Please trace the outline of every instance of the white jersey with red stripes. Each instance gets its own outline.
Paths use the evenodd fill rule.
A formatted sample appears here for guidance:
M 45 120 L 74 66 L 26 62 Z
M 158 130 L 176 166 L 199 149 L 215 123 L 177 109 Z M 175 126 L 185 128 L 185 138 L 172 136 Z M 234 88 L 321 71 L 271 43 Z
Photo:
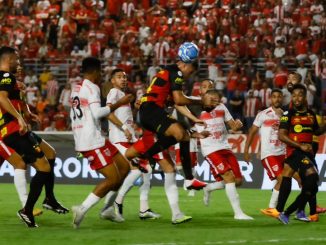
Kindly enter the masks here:
M 261 151 L 261 160 L 269 156 L 277 156 L 285 154 L 285 145 L 278 138 L 278 132 L 280 120 L 280 115 L 279 117 L 271 107 L 270 107 L 258 113 L 253 123 L 256 127 L 260 128 Z
M 129 131 L 132 135 L 132 142 L 136 142 L 135 133 L 133 127 L 133 116 L 130 104 L 126 104 L 121 106 L 114 111 L 115 116 L 121 121 L 123 125 L 127 126 Z M 109 120 L 109 139 L 111 143 L 126 142 L 128 142 L 123 130 L 122 130 Z M 120 99 L 125 96 L 124 92 L 116 88 L 112 88 L 108 94 L 106 103 L 109 104 L 114 104 Z
M 196 124 L 196 128 L 198 132 L 208 131 L 212 134 L 208 137 L 200 140 L 202 155 L 206 156 L 213 152 L 228 149 L 232 149 L 228 142 L 227 136 L 228 134 L 227 129 L 224 123 L 230 120 L 233 120 L 233 118 L 228 110 L 224 104 L 219 104 L 215 109 L 210 112 L 203 111 L 200 116 L 200 119 L 204 121 L 207 125 L 206 127 Z
M 95 103 L 100 104 L 100 90 L 98 86 L 85 78 L 82 83 L 75 86 L 74 87 L 71 94 L 72 103 L 72 107 L 70 113 L 71 120 L 72 124 L 72 129 L 74 137 L 75 143 L 75 150 L 83 152 L 83 151 L 87 151 L 102 147 L 105 143 L 105 138 L 101 132 L 100 121 L 93 116 L 90 108 L 90 104 Z

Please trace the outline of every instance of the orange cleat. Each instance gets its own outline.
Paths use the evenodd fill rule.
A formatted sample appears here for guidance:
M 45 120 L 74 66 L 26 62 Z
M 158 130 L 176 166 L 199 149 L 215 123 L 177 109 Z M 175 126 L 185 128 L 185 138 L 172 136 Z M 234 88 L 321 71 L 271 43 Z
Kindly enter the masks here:
M 319 215 L 317 214 L 313 214 L 315 215 L 309 215 L 310 222 L 318 222 L 319 220 Z
M 278 218 L 280 214 L 281 213 L 277 211 L 276 208 L 265 208 L 267 209 L 263 209 L 259 210 L 262 211 L 260 212 L 267 216 L 275 218 Z

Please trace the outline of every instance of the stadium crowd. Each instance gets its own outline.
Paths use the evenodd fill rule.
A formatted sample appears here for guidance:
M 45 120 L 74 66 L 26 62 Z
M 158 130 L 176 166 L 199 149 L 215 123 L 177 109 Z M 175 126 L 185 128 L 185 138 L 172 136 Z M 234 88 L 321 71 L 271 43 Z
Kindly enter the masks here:
M 69 130 L 70 87 L 82 79 L 79 70 L 80 60 L 89 55 L 102 58 L 104 66 L 105 80 L 102 87 L 104 100 L 112 85 L 109 80 L 111 71 L 117 67 L 123 69 L 129 76 L 129 89 L 139 97 L 143 94 L 148 83 L 161 66 L 173 61 L 176 56 L 179 45 L 185 41 L 194 41 L 200 49 L 200 57 L 207 65 L 205 72 L 215 83 L 215 87 L 223 93 L 223 99 L 233 116 L 245 122 L 246 128 L 250 127 L 255 116 L 261 110 L 267 107 L 272 88 L 281 88 L 285 96 L 284 105 L 290 103 L 290 96 L 285 87 L 289 70 L 295 70 L 302 75 L 302 82 L 308 89 L 308 103 L 316 112 L 321 113 L 325 102 L 320 99 L 326 97 L 322 89 L 326 82 L 326 40 L 326 24 L 325 3 L 318 0 L 283 0 L 276 1 L 242 0 L 237 1 L 227 0 L 170 0 L 166 1 L 158 0 L 109 0 L 105 1 L 97 0 L 12 0 L 6 1 L 0 0 L 1 32 L 0 45 L 16 46 L 25 60 L 37 58 L 45 63 L 51 63 L 51 67 L 44 66 L 44 70 L 39 74 L 27 68 L 23 79 L 27 86 L 26 92 L 28 104 L 41 117 L 41 124 L 32 126 L 38 130 Z M 64 84 L 58 84 L 54 68 L 59 59 L 74 59 L 69 70 L 69 80 Z M 193 78 L 185 89 L 188 94 L 197 95 L 201 77 L 198 75 Z M 295 63 L 297 67 L 287 67 L 288 63 Z M 227 68 L 222 68 L 222 64 L 227 64 Z

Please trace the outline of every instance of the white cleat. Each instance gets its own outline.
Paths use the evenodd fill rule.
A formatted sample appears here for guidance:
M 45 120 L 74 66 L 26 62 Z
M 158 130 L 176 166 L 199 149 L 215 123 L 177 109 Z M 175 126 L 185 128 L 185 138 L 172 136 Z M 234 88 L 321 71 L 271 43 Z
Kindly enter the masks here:
M 106 219 L 112 221 L 112 222 L 121 223 L 125 221 L 125 220 L 119 212 L 112 206 L 106 209 L 101 211 L 100 216 L 102 219 Z
M 195 195 L 195 190 L 189 190 L 188 193 L 189 198 L 190 197 L 194 197 Z
M 78 229 L 85 215 L 85 214 L 82 210 L 82 206 L 73 206 L 71 210 L 72 210 L 73 216 L 73 227 L 76 229 Z
M 203 191 L 204 192 L 203 199 L 204 205 L 207 206 L 209 205 L 211 195 L 211 191 L 207 190 L 206 186 L 205 188 L 204 186 Z
M 152 219 L 158 219 L 162 216 L 160 214 L 156 213 L 150 209 L 149 209 L 144 212 L 139 212 L 139 217 L 141 220 Z
M 247 215 L 243 213 L 242 214 L 236 215 L 235 214 L 234 219 L 239 220 L 254 220 L 254 218 L 251 218 L 253 217 Z

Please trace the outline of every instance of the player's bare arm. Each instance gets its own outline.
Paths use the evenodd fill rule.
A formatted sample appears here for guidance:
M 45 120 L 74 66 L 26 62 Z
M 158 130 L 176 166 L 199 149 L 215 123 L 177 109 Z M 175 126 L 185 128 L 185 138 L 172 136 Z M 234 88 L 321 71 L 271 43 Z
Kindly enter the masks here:
M 172 92 L 173 96 L 173 99 L 176 105 L 182 106 L 187 105 L 194 104 L 201 105 L 202 103 L 202 101 L 200 97 L 196 98 L 197 97 L 189 97 L 185 95 L 184 94 L 181 90 L 177 90 Z
M 8 92 L 6 91 L 0 91 L 0 107 L 4 109 L 17 119 L 20 126 L 20 130 L 19 130 L 21 134 L 25 134 L 27 131 L 27 125 L 23 118 L 14 107 L 8 98 Z
M 260 129 L 256 126 L 254 125 L 250 128 L 245 145 L 244 152 L 244 160 L 248 163 L 250 160 L 249 148 L 252 143 L 253 140 L 255 135 L 256 135 L 259 130 Z
M 238 119 L 234 120 L 230 120 L 226 122 L 229 127 L 234 131 L 236 131 L 242 128 L 243 125 L 242 122 Z
M 311 152 L 312 150 L 312 146 L 309 144 L 301 144 L 291 139 L 288 135 L 288 130 L 284 129 L 279 129 L 279 140 L 280 140 L 286 144 L 293 147 L 300 149 L 305 152 Z
M 205 125 L 204 121 L 200 119 L 193 115 L 189 109 L 185 106 L 183 106 L 175 105 L 175 108 L 184 116 L 191 120 L 192 122 L 197 123 L 203 125 Z

